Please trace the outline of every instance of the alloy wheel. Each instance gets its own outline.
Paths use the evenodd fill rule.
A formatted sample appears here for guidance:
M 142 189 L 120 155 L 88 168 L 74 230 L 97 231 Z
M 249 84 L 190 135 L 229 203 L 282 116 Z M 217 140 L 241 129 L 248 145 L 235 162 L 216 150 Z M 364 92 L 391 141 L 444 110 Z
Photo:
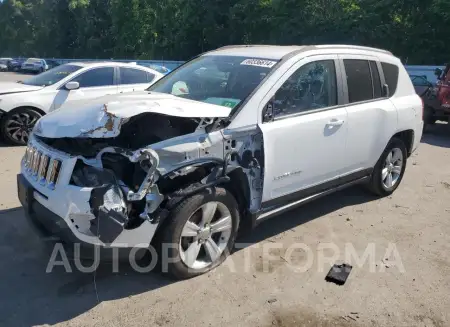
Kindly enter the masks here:
M 181 259 L 186 266 L 193 269 L 202 269 L 210 265 L 219 259 L 226 248 L 232 232 L 232 219 L 230 211 L 223 203 L 212 201 L 204 204 L 196 210 L 186 222 L 181 233 L 179 245 L 179 251 Z
M 28 141 L 29 136 L 35 124 L 40 117 L 33 115 L 29 113 L 16 113 L 7 119 L 5 125 L 5 129 L 10 138 L 19 143 L 26 144 Z
M 393 188 L 397 183 L 400 177 L 402 171 L 403 165 L 403 154 L 401 149 L 397 148 L 393 148 L 388 154 L 385 160 L 382 170 L 381 177 L 383 186 L 387 189 Z

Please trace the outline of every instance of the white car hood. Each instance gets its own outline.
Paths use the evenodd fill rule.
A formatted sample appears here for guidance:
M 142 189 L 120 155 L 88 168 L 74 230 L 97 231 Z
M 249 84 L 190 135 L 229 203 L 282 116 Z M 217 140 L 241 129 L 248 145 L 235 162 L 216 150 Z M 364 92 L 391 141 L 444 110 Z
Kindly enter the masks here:
M 13 93 L 26 92 L 35 91 L 39 90 L 43 88 L 42 86 L 35 86 L 27 85 L 15 82 L 0 82 L 0 95 L 10 94 Z
M 187 118 L 213 118 L 228 117 L 232 108 L 185 99 L 167 94 L 143 91 L 119 95 L 107 96 L 88 101 L 76 101 L 55 111 L 41 118 L 38 122 L 34 131 L 35 135 L 51 138 L 111 138 L 119 135 L 121 126 L 132 117 L 142 113 L 154 113 Z

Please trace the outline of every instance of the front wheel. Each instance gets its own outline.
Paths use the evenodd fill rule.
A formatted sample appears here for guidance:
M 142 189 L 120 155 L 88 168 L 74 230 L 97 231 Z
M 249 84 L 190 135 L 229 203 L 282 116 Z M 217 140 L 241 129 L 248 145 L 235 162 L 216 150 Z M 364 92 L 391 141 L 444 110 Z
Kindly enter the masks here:
M 374 169 L 369 185 L 369 190 L 378 195 L 385 196 L 392 194 L 398 187 L 403 177 L 405 171 L 407 158 L 407 151 L 404 142 L 400 139 L 396 138 L 392 138 L 382 154 Z
M 6 113 L 0 122 L 0 131 L 2 136 L 5 141 L 13 145 L 26 145 L 28 141 L 29 136 L 35 124 L 39 119 L 42 115 L 36 111 L 30 108 L 22 108 L 17 110 Z
M 181 202 L 171 213 L 167 223 L 162 231 L 161 246 L 162 250 L 160 259 L 163 272 L 168 272 L 176 278 L 181 279 L 190 278 L 207 272 L 221 264 L 233 248 L 239 225 L 240 218 L 237 203 L 233 195 L 224 188 L 213 187 L 190 197 Z M 168 251 L 163 251 L 165 246 Z

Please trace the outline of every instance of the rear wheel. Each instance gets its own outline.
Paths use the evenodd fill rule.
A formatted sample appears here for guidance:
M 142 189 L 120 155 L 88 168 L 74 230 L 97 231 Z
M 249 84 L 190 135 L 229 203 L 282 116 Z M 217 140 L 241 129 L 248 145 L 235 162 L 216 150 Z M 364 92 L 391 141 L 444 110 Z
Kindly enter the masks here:
M 231 193 L 224 189 L 213 187 L 187 198 L 175 208 L 167 219 L 169 220 L 162 231 L 161 248 L 167 247 L 167 257 L 160 257 L 162 269 L 179 279 L 184 279 L 193 277 L 207 272 L 221 264 L 233 248 L 239 225 L 239 215 L 237 202 Z M 164 251 L 160 251 L 165 256 Z
M 398 187 L 403 177 L 406 166 L 407 156 L 407 152 L 406 147 L 402 140 L 397 138 L 393 138 L 385 149 L 375 167 L 369 184 L 369 189 L 374 193 L 381 196 L 386 196 L 392 194 Z
M 40 113 L 30 108 L 20 108 L 22 109 L 15 110 L 4 115 L 4 116 L 0 122 L 0 131 L 2 136 L 5 141 L 11 144 L 16 145 L 26 145 L 28 141 L 29 136 L 35 124 L 42 116 Z

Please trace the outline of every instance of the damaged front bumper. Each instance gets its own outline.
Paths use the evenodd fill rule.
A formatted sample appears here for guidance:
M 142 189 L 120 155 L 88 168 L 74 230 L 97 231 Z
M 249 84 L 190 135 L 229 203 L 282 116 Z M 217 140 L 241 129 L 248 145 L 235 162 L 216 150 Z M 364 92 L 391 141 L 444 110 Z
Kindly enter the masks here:
M 71 180 L 78 158 L 56 150 L 32 138 L 21 164 L 21 173 L 17 177 L 18 189 L 18 197 L 31 221 L 51 234 L 58 236 L 65 241 L 107 247 L 129 248 L 133 247 L 144 248 L 148 247 L 156 231 L 159 220 L 143 219 L 141 223 L 127 228 L 125 223 L 127 219 L 126 206 L 127 199 L 121 198 L 122 193 L 114 183 L 93 187 L 80 187 L 72 184 Z M 136 193 L 130 194 L 125 197 L 131 197 Z

